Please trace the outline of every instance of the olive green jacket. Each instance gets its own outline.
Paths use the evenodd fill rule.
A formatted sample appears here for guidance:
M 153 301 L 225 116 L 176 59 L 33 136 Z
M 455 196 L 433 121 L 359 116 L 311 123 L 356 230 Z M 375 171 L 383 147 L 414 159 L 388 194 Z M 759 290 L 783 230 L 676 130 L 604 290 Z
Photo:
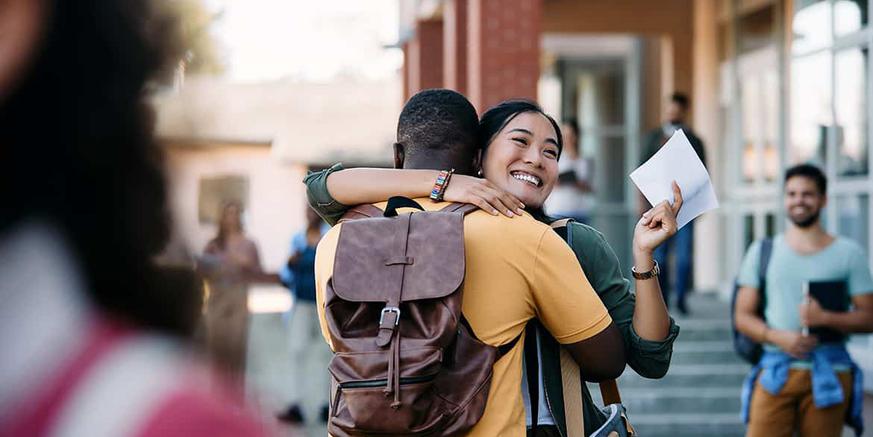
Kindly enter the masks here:
M 570 245 L 593 288 L 598 294 L 623 336 L 627 361 L 630 367 L 640 375 L 649 378 L 662 378 L 668 370 L 672 354 L 672 347 L 680 328 L 671 317 L 668 337 L 660 342 L 642 339 L 633 328 L 632 322 L 636 297 L 630 292 L 630 282 L 623 277 L 618 258 L 601 233 L 590 226 L 573 222 L 564 230 L 558 232 Z M 327 188 L 327 178 L 330 173 L 344 169 L 340 163 L 317 172 L 311 172 L 304 178 L 309 203 L 328 224 L 334 225 L 350 207 L 340 203 L 331 196 Z M 543 352 L 543 373 L 550 410 L 562 435 L 566 435 L 566 425 L 561 390 L 559 351 L 557 342 L 545 335 L 546 340 L 541 345 Z M 586 387 L 583 383 L 584 418 L 587 435 L 595 429 L 601 420 L 596 406 L 591 399 Z

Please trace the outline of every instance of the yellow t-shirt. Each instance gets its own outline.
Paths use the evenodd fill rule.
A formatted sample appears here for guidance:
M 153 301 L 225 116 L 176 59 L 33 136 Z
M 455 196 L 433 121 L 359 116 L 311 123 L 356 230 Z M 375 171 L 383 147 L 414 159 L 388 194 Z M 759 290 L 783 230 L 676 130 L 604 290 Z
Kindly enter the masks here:
M 466 216 L 464 233 L 466 265 L 462 310 L 479 339 L 492 346 L 504 345 L 519 336 L 530 319 L 537 317 L 561 344 L 570 344 L 587 339 L 603 331 L 612 321 L 606 309 L 587 280 L 574 254 L 565 242 L 547 226 L 527 215 L 511 218 L 475 211 Z M 512 350 L 495 363 L 490 391 L 483 417 L 468 435 L 488 437 L 503 436 L 526 436 L 525 414 L 520 390 L 522 373 L 522 340 Z M 327 233 L 318 245 L 315 264 L 317 303 L 322 333 L 330 344 L 329 335 L 324 317 L 323 298 L 327 283 L 332 274 L 335 252 L 341 225 L 337 225 Z M 428 199 L 416 199 L 427 210 L 439 210 L 448 204 L 432 202 Z M 384 208 L 385 204 L 380 202 L 377 207 Z

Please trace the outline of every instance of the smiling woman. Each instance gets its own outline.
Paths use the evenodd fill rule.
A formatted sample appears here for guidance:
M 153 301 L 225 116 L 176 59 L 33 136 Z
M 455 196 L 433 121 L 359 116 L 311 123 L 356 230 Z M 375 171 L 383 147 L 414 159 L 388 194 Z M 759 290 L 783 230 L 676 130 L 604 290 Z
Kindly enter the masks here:
M 563 145 L 560 129 L 557 123 L 535 103 L 523 100 L 510 100 L 502 103 L 483 114 L 480 123 L 480 144 L 484 144 L 482 173 L 489 180 L 516 197 L 527 206 L 539 209 L 551 192 L 557 180 L 558 172 L 558 161 Z

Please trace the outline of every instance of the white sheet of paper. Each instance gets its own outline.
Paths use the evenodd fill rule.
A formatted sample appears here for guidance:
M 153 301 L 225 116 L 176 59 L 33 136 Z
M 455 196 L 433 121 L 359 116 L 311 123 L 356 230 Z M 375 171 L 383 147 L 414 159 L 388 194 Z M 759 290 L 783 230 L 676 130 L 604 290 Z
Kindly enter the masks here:
M 682 192 L 684 202 L 677 217 L 677 223 L 680 229 L 686 224 L 705 212 L 718 208 L 719 204 L 707 170 L 697 155 L 683 131 L 679 129 L 671 137 L 651 158 L 630 174 L 631 179 L 651 204 L 656 205 L 665 200 L 673 204 L 672 181 L 676 180 Z

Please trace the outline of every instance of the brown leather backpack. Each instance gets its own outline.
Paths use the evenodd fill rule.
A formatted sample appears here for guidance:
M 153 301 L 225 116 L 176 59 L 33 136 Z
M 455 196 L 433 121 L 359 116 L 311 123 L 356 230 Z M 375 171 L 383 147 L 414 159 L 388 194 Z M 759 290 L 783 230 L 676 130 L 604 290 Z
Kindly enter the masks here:
M 491 380 L 493 363 L 509 350 L 518 339 L 497 349 L 478 340 L 461 313 L 462 295 L 465 266 L 463 227 L 464 216 L 476 208 L 472 205 L 452 204 L 440 211 L 397 214 L 397 209 L 403 207 L 424 208 L 408 198 L 391 198 L 384 213 L 373 205 L 364 205 L 353 209 L 344 216 L 336 251 L 334 270 L 325 292 L 325 312 L 334 354 L 329 367 L 331 378 L 331 408 L 327 431 L 334 437 L 369 435 L 462 435 L 477 423 L 484 411 Z

